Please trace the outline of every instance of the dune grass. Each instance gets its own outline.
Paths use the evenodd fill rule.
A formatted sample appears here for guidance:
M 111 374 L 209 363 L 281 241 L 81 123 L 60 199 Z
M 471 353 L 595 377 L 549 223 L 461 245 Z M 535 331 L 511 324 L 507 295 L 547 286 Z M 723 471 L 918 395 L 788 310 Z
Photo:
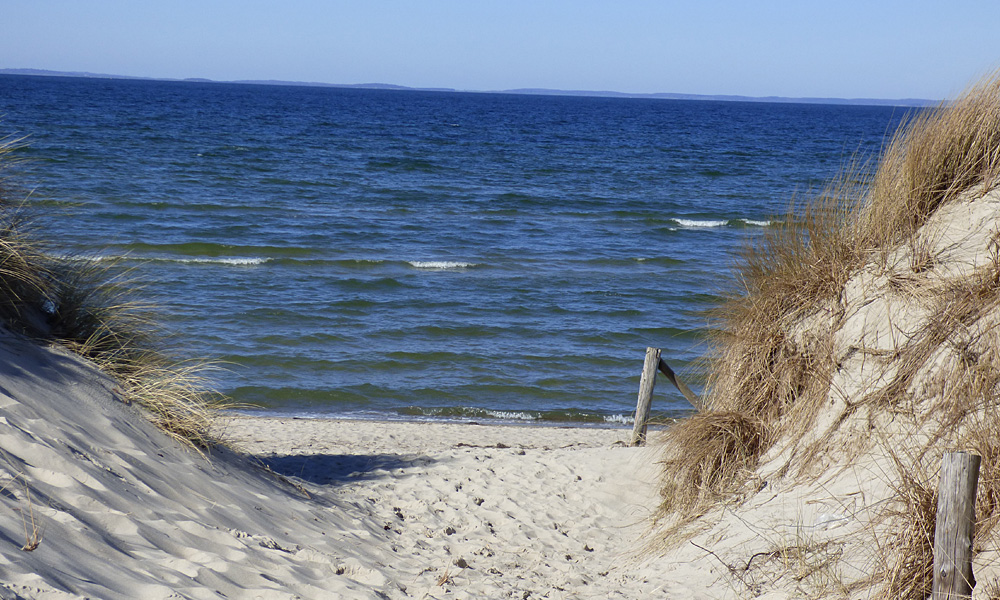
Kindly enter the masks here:
M 9 177 L 18 140 L 0 140 L 0 323 L 12 332 L 38 340 L 57 343 L 89 360 L 118 381 L 119 398 L 124 402 L 141 406 L 154 423 L 170 435 L 203 451 L 219 443 L 212 431 L 215 414 L 229 404 L 226 399 L 208 389 L 205 376 L 210 367 L 204 363 L 179 361 L 160 348 L 166 336 L 158 330 L 151 305 L 141 300 L 141 287 L 116 262 L 84 257 L 61 255 L 34 227 L 24 201 Z
M 1000 72 L 971 87 L 957 100 L 909 117 L 886 145 L 874 169 L 863 160 L 854 161 L 822 193 L 793 208 L 782 224 L 745 249 L 734 268 L 737 288 L 712 316 L 717 333 L 712 341 L 710 376 L 704 403 L 693 417 L 678 422 L 664 437 L 661 518 L 667 539 L 680 540 L 696 517 L 719 502 L 733 500 L 753 487 L 753 476 L 763 455 L 780 443 L 801 474 L 814 459 L 834 449 L 829 437 L 803 442 L 830 401 L 831 378 L 839 366 L 833 347 L 834 335 L 845 320 L 845 286 L 862 268 L 877 271 L 930 310 L 929 327 L 909 338 L 882 360 L 892 361 L 891 382 L 851 400 L 840 419 L 864 410 L 875 438 L 879 414 L 910 413 L 929 429 L 929 443 L 898 463 L 896 502 L 882 517 L 894 521 L 897 535 L 886 544 L 886 556 L 875 577 L 878 598 L 922 598 L 929 584 L 933 530 L 936 463 L 945 444 L 973 449 L 983 456 L 978 512 L 977 544 L 987 543 L 1000 517 L 1000 486 L 993 475 L 1000 464 L 1000 411 L 997 406 L 1000 375 L 1000 228 L 990 243 L 990 263 L 962 280 L 928 283 L 918 276 L 934 268 L 935 257 L 917 231 L 942 207 L 960 198 L 984 194 L 1000 185 Z M 914 378 L 932 368 L 945 369 L 930 406 L 913 390 Z M 908 249 L 908 271 L 903 277 L 894 271 L 901 246 Z

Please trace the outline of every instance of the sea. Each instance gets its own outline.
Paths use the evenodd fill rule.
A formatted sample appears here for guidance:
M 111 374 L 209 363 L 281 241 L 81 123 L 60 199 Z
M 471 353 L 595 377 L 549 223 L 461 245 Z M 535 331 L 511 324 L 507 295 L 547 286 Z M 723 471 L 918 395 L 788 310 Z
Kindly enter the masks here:
M 874 157 L 911 108 L 872 106 L 642 99 L 3 75 L 0 79 L 0 136 L 22 140 L 14 154 L 21 161 L 3 175 L 24 190 L 43 235 L 69 255 L 119 261 L 156 306 L 164 334 L 181 357 L 218 360 L 211 384 L 254 415 L 628 426 L 632 419 L 646 347 L 655 347 L 696 393 L 702 393 L 711 309 L 738 287 L 731 270 L 739 250 L 788 218 L 790 205 L 820 191 L 854 156 Z M 670 419 L 692 407 L 663 377 L 654 391 L 653 415 Z

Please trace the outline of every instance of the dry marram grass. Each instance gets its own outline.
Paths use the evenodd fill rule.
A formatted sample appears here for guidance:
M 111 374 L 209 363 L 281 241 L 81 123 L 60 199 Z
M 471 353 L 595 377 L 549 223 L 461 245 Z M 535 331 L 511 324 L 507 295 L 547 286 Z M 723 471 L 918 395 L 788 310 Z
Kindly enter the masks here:
M 779 474 L 804 478 L 823 456 L 845 451 L 836 442 L 838 428 L 862 418 L 857 453 L 878 444 L 884 424 L 907 419 L 916 435 L 908 443 L 920 445 L 898 460 L 894 501 L 881 512 L 881 520 L 898 533 L 882 549 L 883 559 L 870 580 L 880 598 L 923 598 L 929 584 L 935 489 L 928 482 L 937 472 L 930 468 L 946 449 L 971 449 L 984 456 L 978 508 L 977 549 L 993 538 L 1000 515 L 1000 486 L 995 475 L 1000 457 L 998 393 L 1000 378 L 1000 233 L 992 232 L 985 264 L 958 278 L 938 271 L 940 241 L 920 230 L 937 211 L 962 198 L 974 200 L 1000 185 L 1000 72 L 972 87 L 956 101 L 911 116 L 891 139 L 873 170 L 861 159 L 852 164 L 826 190 L 746 249 L 734 268 L 738 288 L 715 313 L 711 372 L 704 402 L 695 415 L 674 425 L 664 437 L 661 522 L 667 543 L 681 541 L 697 517 L 721 501 L 738 499 L 750 486 L 761 458 L 779 443 L 788 462 Z M 839 356 L 833 341 L 849 316 L 845 287 L 863 272 L 896 299 L 926 311 L 926 328 L 900 333 L 886 349 L 856 348 Z M 882 374 L 879 384 L 848 398 L 830 386 L 841 363 L 860 351 Z M 835 397 L 843 397 L 839 415 L 816 432 L 817 417 Z
M 157 347 L 164 335 L 157 330 L 150 306 L 139 300 L 140 287 L 114 262 L 60 255 L 34 231 L 23 203 L 11 201 L 15 193 L 5 174 L 16 161 L 13 155 L 19 146 L 17 140 L 1 140 L 0 145 L 0 322 L 12 331 L 38 339 L 53 341 L 92 361 L 119 382 L 120 399 L 143 407 L 155 423 L 168 433 L 198 448 L 209 448 L 217 442 L 212 433 L 213 416 L 228 403 L 223 397 L 209 391 L 204 378 L 205 364 L 173 360 Z

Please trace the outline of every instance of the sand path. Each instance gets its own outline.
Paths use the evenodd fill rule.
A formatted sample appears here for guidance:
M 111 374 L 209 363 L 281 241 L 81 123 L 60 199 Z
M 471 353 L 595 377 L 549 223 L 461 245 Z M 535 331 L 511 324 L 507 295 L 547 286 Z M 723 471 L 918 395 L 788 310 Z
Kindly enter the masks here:
M 653 455 L 647 450 L 623 447 L 629 430 L 292 419 L 234 418 L 226 431 L 247 451 L 264 458 L 275 471 L 304 480 L 342 504 L 362 508 L 387 534 L 369 549 L 408 596 L 418 598 L 617 598 L 664 597 L 670 583 L 634 561 L 638 537 L 647 527 L 650 507 L 655 506 Z M 676 597 L 691 597 L 675 589 Z

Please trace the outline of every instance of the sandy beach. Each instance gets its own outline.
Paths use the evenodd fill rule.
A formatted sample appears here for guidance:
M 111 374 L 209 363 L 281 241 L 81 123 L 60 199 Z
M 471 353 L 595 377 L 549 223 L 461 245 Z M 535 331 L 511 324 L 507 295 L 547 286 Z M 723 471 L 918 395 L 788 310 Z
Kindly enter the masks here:
M 655 452 L 622 445 L 630 431 L 615 429 L 258 418 L 225 419 L 221 431 L 242 454 L 222 449 L 206 457 L 157 430 L 137 409 L 116 400 L 116 383 L 73 354 L 5 334 L 0 339 L 2 491 L 0 498 L 0 598 L 150 598 L 606 598 L 697 597 L 691 587 L 705 577 L 660 564 L 653 568 L 637 559 L 655 502 Z
M 640 537 L 649 526 L 650 508 L 655 506 L 655 455 L 646 449 L 624 447 L 631 432 L 623 429 L 291 419 L 239 418 L 228 421 L 227 433 L 245 449 L 285 475 L 317 485 L 317 493 L 365 511 L 357 517 L 383 526 L 385 536 L 369 549 L 408 594 L 417 598 L 645 597 L 663 590 L 668 584 L 635 567 Z

